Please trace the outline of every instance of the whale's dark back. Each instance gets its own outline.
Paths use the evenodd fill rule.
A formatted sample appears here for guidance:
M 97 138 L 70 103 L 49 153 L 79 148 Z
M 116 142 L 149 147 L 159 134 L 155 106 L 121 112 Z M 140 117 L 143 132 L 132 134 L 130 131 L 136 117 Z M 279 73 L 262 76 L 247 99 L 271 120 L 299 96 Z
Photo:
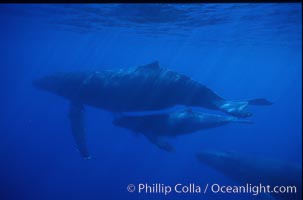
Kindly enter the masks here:
M 113 111 L 121 112 L 130 111 L 158 110 L 178 105 L 203 105 L 206 107 L 212 107 L 211 102 L 220 98 L 203 85 L 195 81 L 184 75 L 159 67 L 158 63 L 150 63 L 152 64 L 131 68 L 108 71 L 76 73 L 68 73 L 49 76 L 39 80 L 35 83 L 39 87 L 69 99 L 74 99 L 88 105 Z

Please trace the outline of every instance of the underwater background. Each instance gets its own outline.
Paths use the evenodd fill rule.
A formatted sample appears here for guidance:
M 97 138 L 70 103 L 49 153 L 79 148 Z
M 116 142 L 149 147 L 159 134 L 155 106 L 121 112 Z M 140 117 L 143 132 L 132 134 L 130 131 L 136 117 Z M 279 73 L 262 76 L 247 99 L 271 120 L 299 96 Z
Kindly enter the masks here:
M 195 155 L 203 150 L 234 151 L 246 154 L 274 158 L 301 165 L 302 135 L 302 92 L 302 54 L 302 13 L 301 4 L 233 4 L 78 4 L 71 5 L 57 4 L 14 5 L 0 4 L 0 61 L 2 96 L 1 100 L 0 169 L 0 199 L 28 199 L 32 200 L 77 199 L 246 199 L 257 199 L 250 194 L 172 194 L 165 196 L 161 194 L 147 194 L 129 193 L 126 188 L 128 184 L 149 183 L 161 183 L 169 185 L 195 183 L 199 185 L 214 183 L 236 185 L 234 181 L 197 160 Z M 67 115 L 69 104 L 67 100 L 52 94 L 38 90 L 31 85 L 33 80 L 40 77 L 62 71 L 115 69 L 139 66 L 157 60 L 160 65 L 188 76 L 207 86 L 227 99 L 248 99 L 264 97 L 275 103 L 270 107 L 250 107 L 254 124 L 231 124 L 182 136 L 168 140 L 176 149 L 176 153 L 169 153 L 157 148 L 143 136 L 112 125 L 114 115 L 107 111 L 87 106 L 85 116 L 88 146 L 92 157 L 91 161 L 82 159 L 75 147 Z M 200 109 L 205 112 L 223 114 L 214 110 Z

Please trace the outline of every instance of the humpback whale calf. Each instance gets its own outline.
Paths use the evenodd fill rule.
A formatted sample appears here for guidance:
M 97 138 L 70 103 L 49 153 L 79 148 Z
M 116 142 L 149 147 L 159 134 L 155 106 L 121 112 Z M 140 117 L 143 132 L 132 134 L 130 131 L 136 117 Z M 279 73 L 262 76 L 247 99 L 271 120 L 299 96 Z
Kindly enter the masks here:
M 212 128 L 224 125 L 232 122 L 241 123 L 252 123 L 251 121 L 237 118 L 232 116 L 223 116 L 214 114 L 210 114 L 199 112 L 195 112 L 190 109 L 181 110 L 169 113 L 159 114 L 155 114 L 140 116 L 125 116 L 119 117 L 113 120 L 113 124 L 116 126 L 126 128 L 131 130 L 137 133 L 143 134 L 147 139 L 158 147 L 169 152 L 174 151 L 174 149 L 171 145 L 164 141 L 163 142 L 163 137 L 174 137 L 178 135 L 187 134 L 201 130 L 206 129 Z
M 249 105 L 271 105 L 272 103 L 263 98 L 251 100 L 237 101 L 226 100 L 218 95 L 207 87 L 193 80 L 186 76 L 159 66 L 158 62 L 154 62 L 149 64 L 141 66 L 115 70 L 109 70 L 86 72 L 77 72 L 59 73 L 41 78 L 33 81 L 34 86 L 40 89 L 45 90 L 63 97 L 67 99 L 71 102 L 69 117 L 70 116 L 73 133 L 75 139 L 79 150 L 84 157 L 89 157 L 85 142 L 85 133 L 82 120 L 84 111 L 84 105 L 87 105 L 118 113 L 136 111 L 159 110 L 179 105 L 204 107 L 209 109 L 220 110 L 231 115 L 239 117 L 247 117 L 252 114 L 244 110 Z
M 272 191 L 275 186 L 296 186 L 296 192 L 292 191 L 292 192 L 285 193 L 279 192 L 280 193 L 270 192 L 271 196 L 282 200 L 291 199 L 302 199 L 302 170 L 301 166 L 285 161 L 252 156 L 245 155 L 232 152 L 205 151 L 198 154 L 197 155 L 198 160 L 207 165 L 221 172 L 228 177 L 241 184 L 261 185 L 260 183 L 264 186 L 269 185 Z

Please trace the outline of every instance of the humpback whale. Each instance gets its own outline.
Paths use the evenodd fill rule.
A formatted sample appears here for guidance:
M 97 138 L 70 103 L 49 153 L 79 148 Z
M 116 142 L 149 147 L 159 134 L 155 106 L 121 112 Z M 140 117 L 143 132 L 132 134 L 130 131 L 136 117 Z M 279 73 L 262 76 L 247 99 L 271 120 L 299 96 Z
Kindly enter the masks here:
M 287 161 L 278 160 L 240 154 L 239 153 L 231 152 L 204 151 L 198 154 L 197 155 L 198 160 L 207 165 L 221 172 L 228 177 L 241 184 L 247 184 L 258 185 L 262 182 L 262 185 L 270 185 L 272 189 L 276 186 L 296 186 L 296 194 L 293 190 L 293 193 L 276 193 L 272 192 L 271 195 L 275 198 L 283 200 L 289 199 L 302 199 L 302 170 L 301 166 Z
M 113 124 L 116 126 L 125 128 L 144 135 L 151 142 L 161 149 L 171 152 L 175 150 L 171 145 L 164 141 L 163 142 L 163 137 L 174 137 L 178 135 L 187 134 L 201 130 L 206 129 L 212 128 L 224 125 L 232 122 L 241 123 L 252 123 L 251 121 L 237 118 L 232 116 L 223 116 L 214 114 L 210 114 L 199 112 L 195 112 L 190 109 L 181 110 L 169 113 L 159 114 L 155 114 L 140 116 L 122 116 L 117 118 L 113 120 Z
M 79 150 L 84 157 L 89 157 L 85 142 L 85 135 L 84 125 L 82 121 L 84 110 L 84 105 L 87 105 L 117 113 L 137 111 L 159 110 L 179 105 L 204 107 L 209 109 L 220 110 L 231 115 L 239 117 L 247 117 L 252 114 L 244 110 L 249 105 L 271 105 L 272 103 L 263 98 L 250 100 L 238 101 L 227 100 L 221 97 L 207 87 L 196 81 L 186 76 L 159 66 L 159 62 L 155 62 L 141 66 L 115 70 L 108 70 L 84 72 L 77 72 L 59 73 L 41 78 L 33 81 L 34 86 L 40 89 L 45 90 L 68 99 L 71 105 L 69 114 L 74 137 L 78 146 Z

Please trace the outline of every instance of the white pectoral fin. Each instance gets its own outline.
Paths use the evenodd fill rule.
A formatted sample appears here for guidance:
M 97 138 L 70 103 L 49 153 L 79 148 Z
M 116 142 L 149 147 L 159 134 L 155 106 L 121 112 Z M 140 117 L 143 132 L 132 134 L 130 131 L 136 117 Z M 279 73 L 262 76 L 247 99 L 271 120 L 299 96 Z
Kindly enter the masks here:
M 85 129 L 84 124 L 84 108 L 82 104 L 74 103 L 76 102 L 71 102 L 69 113 L 69 116 L 71 125 L 72 133 L 76 143 L 77 148 L 79 151 L 82 157 L 88 159 L 90 158 L 86 143 Z
M 248 104 L 248 101 L 224 101 L 219 104 L 219 109 L 231 115 L 242 118 L 251 116 L 251 113 L 245 111 L 246 108 Z
M 159 148 L 166 151 L 171 152 L 175 152 L 175 150 L 173 146 L 172 146 L 161 138 L 162 137 L 151 135 L 145 135 L 149 140 L 150 142 L 154 144 Z

